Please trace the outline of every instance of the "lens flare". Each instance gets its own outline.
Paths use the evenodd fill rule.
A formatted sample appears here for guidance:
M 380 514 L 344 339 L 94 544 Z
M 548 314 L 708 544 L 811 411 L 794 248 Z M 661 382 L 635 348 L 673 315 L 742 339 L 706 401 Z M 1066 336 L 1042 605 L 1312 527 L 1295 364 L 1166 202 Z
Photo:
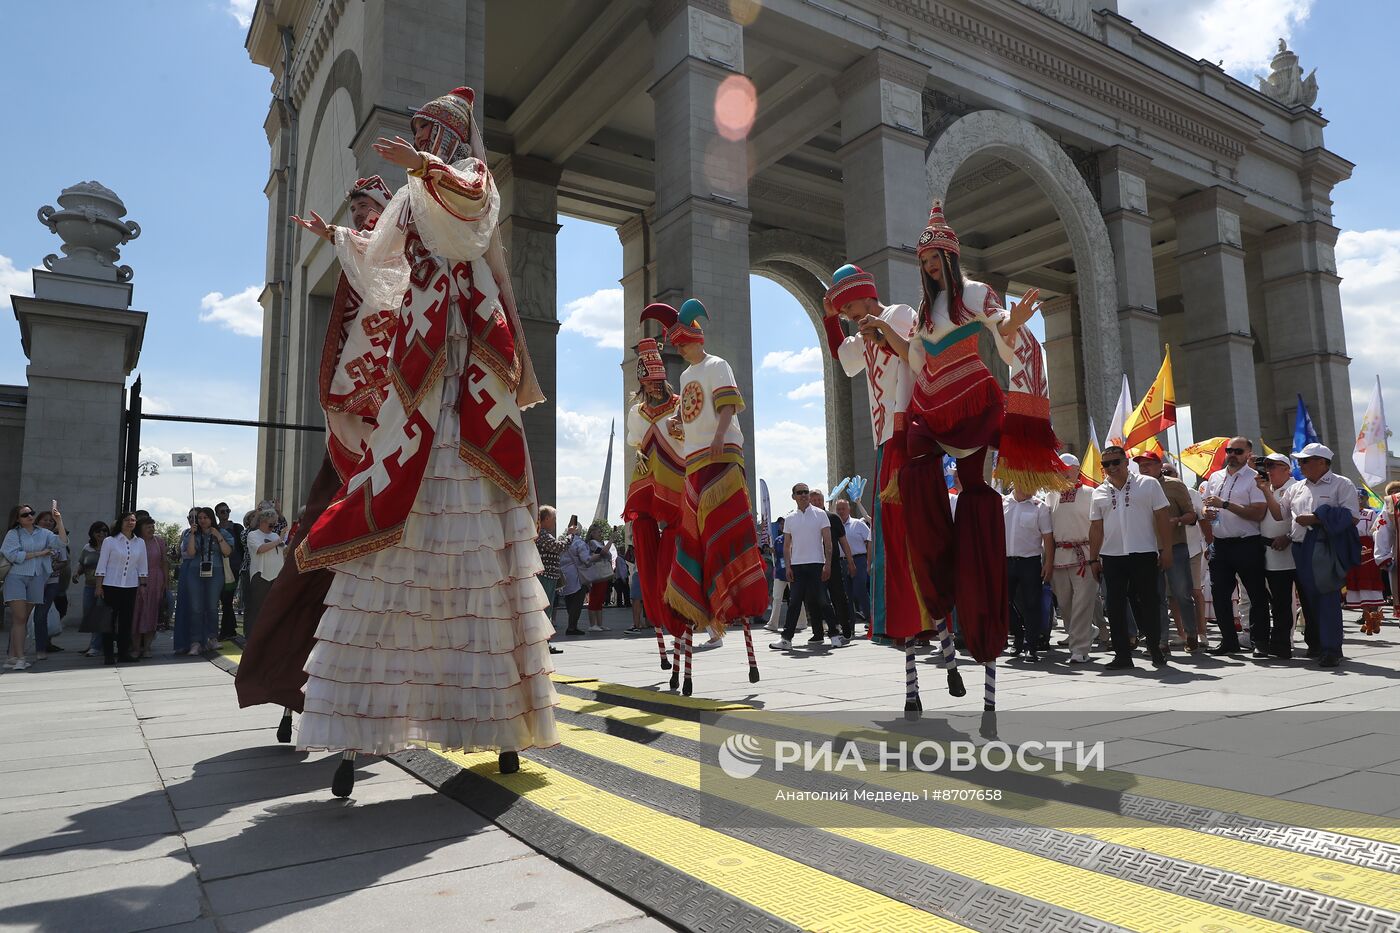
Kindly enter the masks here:
M 722 82 L 716 92 L 714 113 L 716 130 L 726 139 L 737 141 L 746 139 L 755 121 L 758 101 L 755 87 L 748 78 L 742 75 L 732 75 Z
M 762 0 L 729 0 L 728 6 L 731 16 L 736 23 L 745 27 L 754 24 L 762 9 Z

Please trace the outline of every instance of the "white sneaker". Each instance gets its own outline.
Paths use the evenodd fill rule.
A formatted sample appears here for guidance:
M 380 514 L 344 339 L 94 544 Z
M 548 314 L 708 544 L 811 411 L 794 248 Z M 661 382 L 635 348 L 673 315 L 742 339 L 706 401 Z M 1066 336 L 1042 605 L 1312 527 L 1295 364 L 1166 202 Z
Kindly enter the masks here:
M 1080 664 L 1091 663 L 1091 659 L 1086 655 L 1072 653 L 1068 660 L 1068 664 Z
M 189 656 L 196 657 L 201 655 L 203 649 L 201 645 L 195 644 L 197 645 L 192 645 L 187 653 Z
M 101 653 L 97 650 L 91 648 L 84 652 L 83 656 L 87 658 L 93 658 L 98 657 Z
M 32 666 L 26 659 L 21 658 L 11 660 L 6 666 L 7 668 L 14 671 L 22 671 L 27 669 Z
M 723 636 L 713 636 L 703 644 L 696 647 L 696 650 L 707 650 L 720 647 L 723 643 Z
M 831 646 L 834 648 L 840 648 L 848 645 L 849 641 L 840 635 L 833 635 L 831 638 Z
M 792 644 L 790 640 L 786 639 L 781 639 L 778 641 L 769 644 L 770 649 L 784 651 L 790 651 L 792 648 Z

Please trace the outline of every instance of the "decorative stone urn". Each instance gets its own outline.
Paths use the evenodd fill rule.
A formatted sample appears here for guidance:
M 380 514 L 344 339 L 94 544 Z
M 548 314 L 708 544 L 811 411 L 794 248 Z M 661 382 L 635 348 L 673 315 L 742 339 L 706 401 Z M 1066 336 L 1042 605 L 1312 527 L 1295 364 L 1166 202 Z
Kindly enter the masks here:
M 52 253 L 43 258 L 43 266 L 52 272 L 111 281 L 129 282 L 133 273 L 129 265 L 116 266 L 120 256 L 118 248 L 140 235 L 140 226 L 133 221 L 121 221 L 126 212 L 125 205 L 115 193 L 96 181 L 79 182 L 63 190 L 57 198 L 61 211 L 47 205 L 38 210 L 38 220 L 62 238 L 63 259 Z

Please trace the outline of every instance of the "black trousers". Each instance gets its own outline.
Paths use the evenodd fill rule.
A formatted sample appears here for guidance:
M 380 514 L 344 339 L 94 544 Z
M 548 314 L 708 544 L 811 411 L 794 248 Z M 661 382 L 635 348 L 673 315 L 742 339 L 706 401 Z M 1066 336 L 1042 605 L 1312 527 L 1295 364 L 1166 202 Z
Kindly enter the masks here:
M 578 631 L 578 624 L 589 590 L 589 586 L 584 586 L 574 593 L 565 595 L 564 600 L 568 619 L 567 631 L 572 632 Z
M 130 647 L 137 587 L 119 587 L 103 585 L 104 600 L 113 611 L 113 632 L 102 635 L 104 659 L 111 660 L 118 656 L 125 657 L 130 656 Z
M 1159 586 L 1158 555 L 1154 552 L 1142 552 L 1121 556 L 1101 556 L 1107 615 L 1116 659 L 1130 659 L 1132 649 L 1127 614 L 1130 603 L 1140 636 L 1147 638 L 1146 644 L 1153 646 L 1160 644 Z
M 1291 644 L 1291 630 L 1294 624 L 1293 599 L 1297 578 L 1296 572 L 1293 568 L 1282 570 L 1266 570 L 1266 581 L 1270 599 L 1271 625 L 1267 640 L 1254 642 L 1258 646 L 1263 647 L 1267 646 L 1270 650 L 1281 651 Z
M 1251 602 L 1249 623 L 1252 642 L 1258 646 L 1267 646 L 1270 629 L 1270 597 L 1266 581 L 1265 542 L 1263 536 L 1256 535 L 1240 538 L 1214 538 L 1214 556 L 1210 563 L 1211 591 L 1217 624 L 1221 627 L 1221 646 L 1239 648 L 1239 639 L 1234 627 L 1234 615 L 1232 601 L 1237 576 Z
M 789 585 L 787 614 L 782 636 L 786 640 L 791 641 L 795 634 L 798 617 L 804 604 L 814 640 L 824 638 L 824 624 L 831 628 L 833 615 L 826 584 L 821 578 L 823 564 L 794 564 L 790 566 L 794 578 Z
M 229 639 L 237 636 L 237 621 L 233 607 L 234 597 L 237 591 L 237 585 L 231 588 L 226 585 L 220 590 L 219 598 L 222 609 L 222 614 L 219 635 L 220 639 Z
M 833 557 L 831 573 L 826 583 L 827 594 L 833 615 L 832 635 L 838 625 L 842 635 L 849 640 L 854 635 L 854 622 L 847 594 L 848 578 L 844 557 L 837 555 Z
M 1041 650 L 1043 637 L 1048 636 L 1048 631 L 1042 631 L 1043 604 L 1042 557 L 1009 557 L 1007 559 L 1010 626 L 1013 637 L 1014 648 L 1035 651 Z

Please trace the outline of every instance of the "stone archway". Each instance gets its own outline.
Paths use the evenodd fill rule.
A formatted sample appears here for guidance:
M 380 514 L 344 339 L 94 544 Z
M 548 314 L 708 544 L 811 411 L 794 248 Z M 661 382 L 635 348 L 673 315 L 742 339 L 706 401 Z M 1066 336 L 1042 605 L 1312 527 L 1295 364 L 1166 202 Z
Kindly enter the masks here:
M 775 229 L 750 234 L 750 273 L 775 282 L 797 299 L 811 321 L 823 362 L 828 483 L 833 484 L 843 477 L 863 472 L 867 475 L 874 467 L 859 456 L 856 426 L 865 426 L 868 434 L 868 419 L 864 380 L 852 380 L 837 368 L 826 349 L 822 304 L 831 273 L 844 262 L 838 248 L 828 242 L 792 231 Z M 866 420 L 858 420 L 852 415 L 857 411 Z
M 1098 204 L 1071 160 L 1051 137 L 1028 121 L 1008 113 L 984 109 L 964 116 L 949 125 L 933 144 L 925 165 L 932 198 L 946 200 L 950 185 L 958 169 L 972 156 L 987 155 L 1002 159 L 1025 172 L 1050 201 L 1067 231 L 1079 284 L 1078 303 L 1082 318 L 1081 339 L 1085 397 L 1090 413 L 1103 420 L 1115 405 L 1122 370 L 1115 267 L 1111 243 Z M 949 220 L 956 229 L 957 218 Z

